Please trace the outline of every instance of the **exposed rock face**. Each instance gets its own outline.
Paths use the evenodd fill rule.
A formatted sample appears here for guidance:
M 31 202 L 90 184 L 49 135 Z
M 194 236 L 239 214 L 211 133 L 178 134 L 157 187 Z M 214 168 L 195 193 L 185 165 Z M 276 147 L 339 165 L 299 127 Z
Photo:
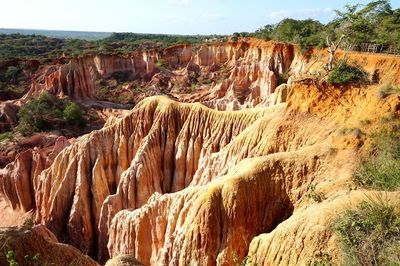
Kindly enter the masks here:
M 147 78 L 152 75 L 155 71 L 154 61 L 156 61 L 157 55 L 153 53 L 142 53 L 136 52 L 130 57 L 107 56 L 103 55 L 95 56 L 90 56 L 72 59 L 68 64 L 48 67 L 41 71 L 33 80 L 32 87 L 28 95 L 34 94 L 43 91 L 48 91 L 56 95 L 63 96 L 65 95 L 77 100 L 94 99 L 96 96 L 96 80 L 101 77 L 108 77 L 113 74 L 119 72 L 124 72 L 131 76 L 136 77 Z
M 143 264 L 142 264 L 132 256 L 130 255 L 121 255 L 107 261 L 106 266 L 143 266 Z
M 42 162 L 43 167 L 37 171 L 33 153 L 22 155 L 0 175 L 0 191 L 14 209 L 35 210 L 35 221 L 47 226 L 56 236 L 102 260 L 128 253 L 145 265 L 232 265 L 236 256 L 241 261 L 247 254 L 260 265 L 283 264 L 304 264 L 322 245 L 327 245 L 337 262 L 337 244 L 326 225 L 346 204 L 347 188 L 357 163 L 357 150 L 363 143 L 362 137 L 354 135 L 342 136 L 337 133 L 338 129 L 366 118 L 374 122 L 387 113 L 400 113 L 400 100 L 395 96 L 382 100 L 375 96 L 377 88 L 338 88 L 306 80 L 295 82 L 296 74 L 317 72 L 319 62 L 302 61 L 291 46 L 261 42 L 240 42 L 227 45 L 204 46 L 194 56 L 188 46 L 178 46 L 163 53 L 171 65 L 182 65 L 182 72 L 227 67 L 229 75 L 221 84 L 189 96 L 177 98 L 182 101 L 200 101 L 216 109 L 240 109 L 246 106 L 269 106 L 232 112 L 212 110 L 201 104 L 178 103 L 166 97 L 153 97 L 140 102 L 125 118 L 109 119 L 104 128 L 84 136 L 54 156 L 48 155 L 51 166 Z M 318 184 L 318 189 L 327 193 L 327 201 L 320 204 L 313 203 L 305 196 L 311 184 Z M 291 81 L 276 88 L 278 76 L 288 69 L 294 74 Z M 111 73 L 93 60 L 93 73 L 108 75 Z M 385 68 L 378 59 L 368 62 L 369 71 Z M 400 66 L 395 59 L 385 61 L 396 74 Z M 113 69 L 138 68 L 134 63 L 120 63 Z M 330 215 L 311 215 L 320 210 L 334 210 Z M 152 63 L 142 65 L 146 74 L 152 73 Z M 353 197 L 355 202 L 363 198 L 356 193 Z M 157 54 L 149 61 L 156 62 Z M 67 92 L 76 92 L 77 86 Z M 34 169 L 33 174 L 29 174 L 28 169 Z M 151 81 L 159 77 L 153 74 Z
M 11 129 L 17 125 L 17 120 L 18 106 L 14 105 L 13 103 L 9 101 L 4 101 L 6 102 L 0 102 L 0 133 L 11 130 Z
M 58 243 L 57 238 L 47 229 L 43 226 L 36 226 L 30 229 L 25 227 L 17 228 L 0 228 L 0 265 L 9 265 L 6 256 L 5 256 L 8 251 L 13 251 L 15 262 L 19 265 L 29 265 L 37 263 L 41 265 L 84 265 L 97 266 L 98 264 L 89 257 L 81 253 L 80 251 L 73 247 L 68 245 Z M 36 259 L 33 258 L 37 255 Z
M 77 100 L 93 100 L 97 98 L 100 87 L 96 82 L 100 79 L 106 79 L 122 73 L 134 84 L 132 90 L 137 85 L 147 93 L 135 95 L 136 103 L 147 95 L 173 94 L 182 102 L 200 102 L 212 108 L 220 110 L 236 110 L 258 106 L 261 102 L 261 106 L 274 104 L 274 94 L 277 87 L 286 81 L 285 77 L 290 76 L 294 77 L 306 74 L 316 77 L 320 77 L 327 53 L 323 51 L 315 51 L 311 54 L 302 55 L 293 45 L 276 43 L 244 38 L 237 42 L 223 43 L 215 43 L 202 46 L 197 51 L 189 45 L 176 45 L 160 51 L 155 50 L 134 52 L 127 56 L 107 55 L 88 56 L 72 59 L 69 63 L 45 67 L 34 77 L 31 89 L 25 98 L 44 90 L 60 96 L 66 95 Z M 379 79 L 394 83 L 400 82 L 399 77 L 387 74 L 394 73 L 400 69 L 395 57 L 387 57 L 380 55 L 372 55 L 368 59 L 364 68 L 379 81 Z M 189 87 L 196 84 L 197 80 L 191 78 L 203 75 L 213 80 L 211 84 L 200 86 L 187 95 L 173 92 L 174 84 L 182 84 Z M 363 56 L 356 53 L 349 53 L 348 58 L 352 61 L 363 62 Z M 168 71 L 160 71 L 155 64 L 160 60 L 164 60 L 167 66 Z M 342 52 L 338 52 L 339 57 L 343 56 Z M 140 81 L 140 86 L 133 82 Z
M 150 81 L 147 85 L 147 89 L 157 86 L 167 86 L 171 91 L 172 85 L 171 80 L 177 79 L 185 83 L 191 82 L 183 76 L 198 75 L 201 71 L 214 72 L 223 67 L 228 71 L 222 81 L 211 85 L 207 91 L 187 97 L 182 97 L 183 101 L 202 102 L 211 107 L 218 109 L 237 109 L 249 107 L 253 107 L 273 93 L 278 84 L 279 76 L 288 70 L 295 56 L 295 48 L 291 45 L 278 44 L 256 41 L 243 41 L 237 43 L 217 44 L 202 46 L 196 53 L 190 45 L 178 45 L 167 48 L 162 51 L 151 51 L 135 52 L 125 57 L 99 55 L 73 59 L 67 64 L 47 67 L 40 71 L 33 80 L 32 88 L 26 97 L 44 90 L 60 96 L 66 95 L 77 100 L 95 99 L 99 88 L 95 81 L 101 78 L 108 78 L 117 73 L 125 73 L 132 80 L 136 79 Z M 169 68 L 173 70 L 170 74 L 164 73 L 160 75 L 155 75 L 158 71 L 154 65 L 159 59 L 164 59 Z M 231 101 L 236 101 L 235 105 L 227 106 Z
M 295 48 L 290 45 L 277 44 L 253 41 L 245 42 L 232 43 L 228 45 L 213 46 L 201 48 L 198 54 L 197 61 L 200 66 L 214 64 L 227 66 L 230 70 L 229 75 L 221 84 L 217 84 L 210 90 L 211 94 L 202 99 L 207 105 L 221 109 L 225 109 L 224 104 L 220 105 L 221 101 L 227 101 L 231 102 L 237 100 L 241 107 L 253 107 L 269 97 L 275 90 L 278 84 L 279 76 L 288 71 L 295 57 Z
M 233 113 L 220 113 L 209 109 L 201 105 L 180 105 L 165 98 L 154 98 L 145 101 L 135 108 L 130 115 L 100 131 L 94 132 L 81 138 L 77 144 L 67 148 L 58 156 L 50 169 L 43 172 L 34 190 L 38 222 L 45 224 L 58 236 L 67 235 L 71 244 L 90 251 L 100 250 L 100 255 L 107 257 L 108 228 L 112 218 L 119 210 L 142 207 L 154 192 L 167 193 L 179 191 L 189 185 L 198 167 L 199 160 L 212 152 L 219 151 L 243 130 L 263 114 L 263 110 Z M 93 246 L 96 238 L 98 247 Z
M 4 168 L 0 170 L 0 194 L 4 196 L 5 199 L 12 208 L 21 210 L 26 212 L 34 208 L 35 208 L 34 193 L 34 188 L 39 174 L 45 169 L 49 167 L 58 153 L 70 144 L 65 137 L 60 137 L 55 141 L 54 146 L 41 149 L 36 148 L 27 150 L 18 154 L 13 162 L 9 164 Z

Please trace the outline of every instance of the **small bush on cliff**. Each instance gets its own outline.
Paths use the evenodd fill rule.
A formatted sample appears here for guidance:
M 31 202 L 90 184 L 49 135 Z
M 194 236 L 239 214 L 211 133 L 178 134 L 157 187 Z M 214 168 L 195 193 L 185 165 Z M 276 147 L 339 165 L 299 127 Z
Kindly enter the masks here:
M 388 200 L 381 196 L 374 199 L 370 199 L 359 204 L 357 208 L 353 210 L 348 210 L 335 222 L 334 229 L 339 236 L 342 244 L 344 259 L 344 265 L 398 265 L 400 258 L 400 214 Z
M 0 133 L 0 142 L 12 141 L 14 139 L 14 135 L 12 131 L 7 131 L 9 132 Z
M 386 84 L 381 87 L 379 91 L 379 96 L 382 100 L 383 99 L 390 95 L 395 94 L 399 94 L 400 92 L 400 87 L 398 87 L 392 84 Z
M 325 195 L 321 192 L 318 192 L 315 185 L 311 185 L 306 195 L 308 198 L 314 200 L 316 202 L 321 202 L 325 199 Z
M 159 59 L 155 64 L 156 68 L 160 70 L 165 70 L 167 67 L 167 62 L 163 59 Z
M 328 77 L 328 83 L 333 84 L 337 84 L 342 85 L 340 84 L 355 83 L 363 83 L 367 81 L 368 79 L 368 75 L 361 67 L 349 65 L 345 60 L 340 60 L 337 65 L 330 73 Z
M 15 257 L 16 257 L 15 252 L 12 250 L 8 250 L 6 253 L 6 258 L 9 265 L 10 266 L 17 266 L 18 264 Z
M 333 266 L 332 257 L 327 253 L 320 252 L 316 254 L 315 253 L 314 258 L 313 258 L 305 265 L 309 266 Z
M 82 126 L 85 124 L 85 120 L 83 118 L 83 113 L 79 105 L 75 103 L 69 102 L 71 103 L 68 103 L 63 111 L 63 115 L 65 120 L 67 123 L 67 124 L 75 126 Z
M 57 106 L 54 98 L 49 94 L 44 92 L 36 99 L 31 100 L 21 107 L 18 113 L 19 120 L 19 124 L 18 129 L 23 135 L 29 135 L 35 132 L 50 130 L 56 125 L 60 124 L 62 120 L 62 110 Z

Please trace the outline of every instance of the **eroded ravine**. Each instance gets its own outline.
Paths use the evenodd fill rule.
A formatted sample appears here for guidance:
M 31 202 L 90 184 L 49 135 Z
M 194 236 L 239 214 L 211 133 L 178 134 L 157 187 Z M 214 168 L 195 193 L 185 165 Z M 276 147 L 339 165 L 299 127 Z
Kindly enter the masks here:
M 102 261 L 123 253 L 132 254 L 144 264 L 183 265 L 194 263 L 202 265 L 221 265 L 233 263 L 234 255 L 241 259 L 248 254 L 262 264 L 304 262 L 323 244 L 332 240 L 323 224 L 323 217 L 308 218 L 303 226 L 299 221 L 309 211 L 305 195 L 310 185 L 317 182 L 331 188 L 333 198 L 340 197 L 354 170 L 356 150 L 362 140 L 352 137 L 337 136 L 337 130 L 343 125 L 364 117 L 375 119 L 386 112 L 397 112 L 400 105 L 395 97 L 380 101 L 373 90 L 359 87 L 344 90 L 323 84 L 316 87 L 312 80 L 295 81 L 296 76 L 309 74 L 321 68 L 322 61 L 311 62 L 289 51 L 287 59 L 284 52 L 286 46 L 255 43 L 204 48 L 198 52 L 197 64 L 207 67 L 216 62 L 229 65 L 232 71 L 225 81 L 209 90 L 197 92 L 190 96 L 182 96 L 181 101 L 199 101 L 209 105 L 210 101 L 238 102 L 241 108 L 255 106 L 257 101 L 268 103 L 240 111 L 217 111 L 200 104 L 179 103 L 166 97 L 152 97 L 140 102 L 125 118 L 109 120 L 104 128 L 81 137 L 74 143 L 62 150 L 50 165 L 40 168 L 35 175 L 20 175 L 18 162 L 3 170 L 0 181 L 0 190 L 14 208 L 34 211 L 36 222 L 45 225 L 63 241 L 73 245 Z M 288 87 L 288 103 L 270 104 L 277 74 L 291 67 L 292 81 Z M 380 60 L 370 60 L 366 68 L 371 72 L 384 69 L 387 63 L 397 72 L 400 65 L 390 58 L 384 62 Z M 294 245 L 297 253 L 292 253 L 278 243 L 289 243 L 295 234 L 299 239 L 307 239 L 318 231 L 318 241 L 310 241 Z M 183 64 L 194 59 L 183 47 L 178 57 L 170 56 L 171 64 Z M 215 109 L 227 109 L 223 106 L 210 104 Z M 256 85 L 263 88 L 258 95 Z M 124 62 L 114 68 L 126 67 Z M 141 64 L 134 67 L 152 68 Z M 321 204 L 327 209 L 330 202 Z M 332 154 L 332 147 L 336 148 L 336 154 Z M 76 92 L 79 85 L 69 92 Z M 276 234 L 281 238 L 274 242 Z

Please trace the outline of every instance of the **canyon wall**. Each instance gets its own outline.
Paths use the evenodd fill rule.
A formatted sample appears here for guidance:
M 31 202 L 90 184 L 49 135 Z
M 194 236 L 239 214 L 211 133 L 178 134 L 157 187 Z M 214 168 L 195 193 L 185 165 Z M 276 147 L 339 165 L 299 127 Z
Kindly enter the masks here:
M 157 60 L 157 54 L 153 52 L 137 52 L 128 57 L 123 57 L 108 55 L 86 56 L 72 59 L 67 64 L 52 66 L 45 66 L 33 79 L 31 89 L 27 96 L 38 93 L 42 91 L 46 91 L 59 96 L 67 96 L 73 99 L 82 100 L 95 99 L 97 90 L 96 83 L 97 79 L 110 77 L 112 74 L 120 72 L 128 73 L 131 77 L 146 78 L 154 74 L 155 70 L 154 62 Z
M 363 192 L 352 192 L 348 189 L 357 161 L 357 150 L 363 143 L 363 138 L 356 134 L 339 134 L 341 127 L 352 127 L 361 120 L 369 119 L 373 123 L 386 115 L 400 112 L 400 99 L 395 95 L 382 99 L 376 96 L 380 85 L 337 87 L 315 82 L 313 78 L 321 72 L 325 56 L 323 51 L 308 57 L 298 54 L 293 46 L 253 40 L 227 44 L 217 44 L 201 47 L 195 54 L 190 46 L 178 46 L 165 50 L 160 58 L 158 53 L 138 53 L 130 57 L 100 56 L 75 59 L 68 64 L 56 67 L 44 76 L 45 83 L 33 86 L 32 94 L 44 89 L 81 100 L 94 98 L 96 77 L 129 70 L 144 79 L 154 79 L 155 61 L 162 58 L 183 73 L 189 69 L 196 71 L 211 71 L 217 65 L 227 70 L 223 82 L 212 84 L 208 89 L 176 97 L 181 101 L 202 103 L 181 103 L 164 96 L 146 98 L 121 119 L 110 119 L 103 128 L 81 137 L 71 145 L 65 142 L 50 155 L 34 150 L 19 155 L 16 161 L 0 171 L 0 192 L 12 208 L 35 212 L 34 220 L 50 229 L 59 239 L 76 247 L 101 261 L 123 254 L 130 254 L 146 265 L 229 265 L 248 256 L 260 265 L 283 264 L 303 264 L 325 245 L 337 262 L 338 256 L 336 239 L 329 231 L 329 223 L 346 205 L 350 196 L 356 203 L 362 199 Z M 399 84 L 400 62 L 397 57 L 369 56 L 365 64 L 368 73 L 378 72 L 382 80 Z M 311 201 L 306 195 L 312 184 L 327 195 L 327 200 L 320 204 Z M 290 73 L 289 84 L 277 87 L 279 75 Z M 350 60 L 365 60 L 359 54 L 349 54 Z M 241 109 L 246 107 L 257 107 L 236 111 L 219 111 L 213 109 Z
M 179 191 L 190 184 L 200 161 L 206 155 L 220 150 L 250 124 L 263 114 L 263 110 L 233 113 L 218 113 L 198 104 L 194 106 L 179 104 L 165 98 L 154 98 L 142 102 L 125 118 L 101 130 L 82 137 L 78 143 L 67 148 L 56 158 L 52 166 L 42 173 L 34 187 L 34 192 L 31 196 L 37 207 L 37 221 L 46 225 L 58 236 L 68 236 L 68 242 L 80 248 L 94 252 L 99 251 L 99 256 L 107 256 L 108 227 L 111 220 L 119 210 L 130 208 L 138 208 L 144 205 L 153 193 L 167 193 Z
M 31 89 L 25 98 L 43 91 L 47 91 L 60 96 L 68 96 L 77 100 L 84 100 L 95 99 L 99 88 L 96 81 L 103 78 L 108 78 L 115 74 L 120 72 L 128 74 L 129 80 L 139 80 L 148 82 L 147 87 L 159 84 L 156 80 L 166 76 L 169 81 L 171 77 L 178 79 L 182 76 L 187 76 L 192 72 L 212 72 L 216 72 L 222 68 L 228 71 L 218 81 L 211 84 L 206 92 L 191 95 L 181 98 L 182 101 L 195 102 L 204 102 L 207 106 L 219 109 L 236 109 L 252 107 L 267 99 L 277 86 L 281 75 L 288 72 L 290 66 L 295 56 L 295 48 L 291 45 L 249 41 L 242 41 L 235 43 L 218 43 L 202 46 L 196 51 L 189 45 L 178 45 L 167 48 L 161 51 L 150 51 L 134 52 L 126 56 L 108 55 L 85 56 L 73 59 L 66 64 L 47 66 L 40 70 L 33 79 Z M 155 64 L 160 60 L 164 60 L 170 73 L 155 74 L 159 72 Z M 170 88 L 174 84 L 169 84 Z M 153 77 L 157 79 L 152 81 Z

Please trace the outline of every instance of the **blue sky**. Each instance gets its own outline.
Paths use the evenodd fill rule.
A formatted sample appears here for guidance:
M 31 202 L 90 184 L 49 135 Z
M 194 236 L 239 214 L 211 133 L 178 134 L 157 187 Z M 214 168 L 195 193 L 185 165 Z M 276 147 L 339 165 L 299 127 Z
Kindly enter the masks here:
M 347 3 L 356 3 L 367 4 L 370 0 L 333 0 L 329 1 L 315 0 L 304 1 L 296 0 L 186 0 L 72 0 L 65 1 L 44 0 L 3 0 L 0 13 L 0 28 L 17 28 L 63 30 L 103 31 L 110 32 L 168 33 L 173 34 L 229 34 L 236 31 L 253 31 L 263 25 L 277 22 L 286 17 L 292 17 L 298 19 L 311 18 L 326 22 L 334 17 L 333 9 L 340 9 Z M 400 8 L 400 0 L 391 0 L 392 7 Z

